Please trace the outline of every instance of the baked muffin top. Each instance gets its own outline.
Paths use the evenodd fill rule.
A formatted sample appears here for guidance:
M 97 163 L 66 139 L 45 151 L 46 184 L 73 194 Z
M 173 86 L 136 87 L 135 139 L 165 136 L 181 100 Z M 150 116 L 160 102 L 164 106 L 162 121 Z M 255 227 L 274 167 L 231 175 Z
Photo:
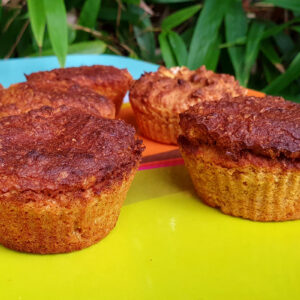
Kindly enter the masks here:
M 280 97 L 275 97 L 269 96 L 262 98 L 241 96 L 233 99 L 228 97 L 218 101 L 207 102 L 199 103 L 180 115 L 180 125 L 184 135 L 188 140 L 203 143 L 214 146 L 232 155 L 236 155 L 245 150 L 251 151 L 255 154 L 275 158 L 285 157 L 291 159 L 300 159 L 300 104 L 289 102 Z
M 66 68 L 61 68 L 48 71 L 33 73 L 29 75 L 25 75 L 28 81 L 40 80 L 44 81 L 63 80 L 70 80 L 82 86 L 84 86 L 94 90 L 95 91 L 112 100 L 121 93 L 124 96 L 127 91 L 132 83 L 133 79 L 129 72 L 125 69 L 119 69 L 112 66 L 95 65 L 93 66 L 86 66 Z
M 218 74 L 206 69 L 204 65 L 196 70 L 192 71 L 185 67 L 175 67 L 168 69 L 164 67 L 160 67 L 157 72 L 146 73 L 138 80 L 134 84 L 130 90 L 130 101 L 134 107 L 142 112 L 146 113 L 150 111 L 159 113 L 164 112 L 167 114 L 177 114 L 184 111 L 193 105 L 203 100 L 209 101 L 213 100 L 217 100 L 227 95 L 233 97 L 246 94 L 246 89 L 240 86 L 233 76 L 225 74 Z
M 92 116 L 74 108 L 63 106 L 54 109 L 48 106 L 19 115 L 0 118 L 0 189 L 3 193 L 15 191 L 81 191 L 91 187 L 97 192 L 99 192 L 130 173 L 140 160 L 143 148 L 142 141 L 135 138 L 135 131 L 133 127 L 120 120 L 113 120 Z
M 24 82 L 12 85 L 7 89 L 3 89 L 0 93 L 0 117 L 24 113 L 32 109 L 37 109 L 45 105 L 53 107 L 57 107 L 61 105 L 66 105 L 78 108 L 87 113 L 108 118 L 115 118 L 115 108 L 113 102 L 105 97 L 100 95 L 89 89 L 78 85 L 72 82 L 64 80 L 58 81 L 44 81 Z

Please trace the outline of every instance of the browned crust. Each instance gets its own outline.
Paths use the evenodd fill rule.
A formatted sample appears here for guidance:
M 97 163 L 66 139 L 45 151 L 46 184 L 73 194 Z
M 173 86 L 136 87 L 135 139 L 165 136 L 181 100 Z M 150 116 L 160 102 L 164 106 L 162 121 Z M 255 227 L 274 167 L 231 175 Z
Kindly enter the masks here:
M 7 247 L 18 251 L 43 254 L 56 253 L 63 253 L 82 249 L 94 244 L 105 237 L 115 226 L 123 203 L 130 185 L 136 172 L 137 166 L 135 166 L 129 174 L 125 175 L 122 181 L 116 182 L 98 195 L 90 188 L 81 193 L 67 192 L 55 195 L 49 194 L 38 194 L 42 201 L 37 201 L 37 197 L 30 197 L 24 192 L 21 193 L 17 192 L 0 196 L 0 243 Z M 35 194 L 32 190 L 30 194 Z
M 225 74 L 218 74 L 211 71 L 202 66 L 198 70 L 192 71 L 185 67 L 176 67 L 169 69 L 164 67 L 160 67 L 157 72 L 146 73 L 138 80 L 134 84 L 130 90 L 130 101 L 136 110 L 146 113 L 158 114 L 164 117 L 164 115 L 173 116 L 178 114 L 184 111 L 194 104 L 204 101 L 218 100 L 225 95 L 236 96 L 246 94 L 246 89 L 242 88 L 234 78 L 235 77 Z
M 176 144 L 177 138 L 180 133 L 178 114 L 184 111 L 194 104 L 204 101 L 210 101 L 218 99 L 226 95 L 234 96 L 246 94 L 246 90 L 240 86 L 233 76 L 222 74 L 217 74 L 208 70 L 203 66 L 193 72 L 185 67 L 176 67 L 169 69 L 164 67 L 160 67 L 157 72 L 146 73 L 138 80 L 134 84 L 130 90 L 130 101 L 138 122 L 139 127 L 143 134 L 149 138 L 163 143 Z
M 111 100 L 115 103 L 117 112 L 118 112 L 122 103 L 124 96 L 131 86 L 133 79 L 127 69 L 119 69 L 112 66 L 95 65 L 93 66 L 86 66 L 67 68 L 56 69 L 49 71 L 33 73 L 29 75 L 25 75 L 28 81 L 60 81 L 71 80 L 79 85 L 93 90 L 99 94 L 104 96 Z
M 245 218 L 258 221 L 280 221 L 300 219 L 300 168 L 292 165 L 286 165 L 286 161 L 272 160 L 269 158 L 256 156 L 250 153 L 238 161 L 229 158 L 215 147 L 202 144 L 198 145 L 197 151 L 189 149 L 191 148 L 180 141 L 179 147 L 187 168 L 189 171 L 197 193 L 204 202 L 213 207 L 218 207 L 226 214 Z
M 290 102 L 278 97 L 268 96 L 264 98 L 249 97 L 225 98 L 220 101 L 206 102 L 201 103 L 194 106 L 184 113 L 180 115 L 180 125 L 184 136 L 191 141 L 212 145 L 220 150 L 237 159 L 242 155 L 243 151 L 249 151 L 255 154 L 273 158 L 283 158 L 292 159 L 298 161 L 300 157 L 300 105 L 295 103 Z
M 108 118 L 115 118 L 115 107 L 111 100 L 99 95 L 91 90 L 87 89 L 69 81 L 61 81 L 40 81 L 26 82 L 15 84 L 6 89 L 2 90 L 2 96 L 0 92 L 1 101 L 0 112 L 0 117 L 19 114 L 27 112 L 33 109 L 37 109 L 45 105 L 50 106 L 55 108 L 64 105 L 80 109 L 84 112 L 97 116 L 100 116 Z
M 122 121 L 99 118 L 84 113 L 77 109 L 63 106 L 55 109 L 46 107 L 21 115 L 7 117 L 0 119 L 0 188 L 1 194 L 29 191 L 49 193 L 59 193 L 69 191 L 83 191 L 91 187 L 96 194 L 119 181 L 134 168 L 140 160 L 143 147 L 140 140 L 135 140 L 135 131 L 131 126 Z M 33 199 L 39 200 L 39 197 L 34 198 L 36 194 L 32 194 Z

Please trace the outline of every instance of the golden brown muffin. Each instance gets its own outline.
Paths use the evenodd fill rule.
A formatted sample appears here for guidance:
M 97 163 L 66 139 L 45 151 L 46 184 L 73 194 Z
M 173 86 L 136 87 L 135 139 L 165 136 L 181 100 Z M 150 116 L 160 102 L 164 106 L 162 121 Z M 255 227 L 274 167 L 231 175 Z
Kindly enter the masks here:
M 93 66 L 86 66 L 55 69 L 51 71 L 39 72 L 28 75 L 26 77 L 28 81 L 38 80 L 47 81 L 53 81 L 70 80 L 77 83 L 79 85 L 93 90 L 99 94 L 113 101 L 116 107 L 116 112 L 118 113 L 122 104 L 123 99 L 126 93 L 129 89 L 132 83 L 133 79 L 127 69 L 119 69 L 112 66 L 95 65 Z
M 138 126 L 144 136 L 159 142 L 170 144 L 176 144 L 180 131 L 178 115 L 186 110 L 191 106 L 203 101 L 217 100 L 227 95 L 232 96 L 245 95 L 247 90 L 240 86 L 233 76 L 222 74 L 217 74 L 208 70 L 203 66 L 193 72 L 185 67 L 176 67 L 169 69 L 164 67 L 160 67 L 157 72 L 150 73 L 146 73 L 138 80 L 135 83 L 130 90 L 130 102 L 134 111 Z
M 180 116 L 180 123 L 183 133 L 178 140 L 180 149 L 198 194 L 203 201 L 214 207 L 219 207 L 224 213 L 232 215 L 259 221 L 280 221 L 296 219 L 300 219 L 300 105 L 275 97 L 268 96 L 264 98 L 248 97 L 226 98 L 221 101 L 206 102 L 195 105 Z
M 97 116 L 101 116 L 107 118 L 115 118 L 115 108 L 113 102 L 89 89 L 78 85 L 70 81 L 44 81 L 36 81 L 24 82 L 12 85 L 8 89 L 4 89 L 0 93 L 0 117 L 18 114 L 27 112 L 33 109 L 37 109 L 43 106 L 57 107 L 63 105 L 74 107 L 80 109 L 84 112 Z
M 120 120 L 112 120 L 88 115 L 78 109 L 62 106 L 55 109 L 46 107 L 16 116 L 0 118 L 0 243 L 9 248 L 20 251 L 45 254 L 50 253 L 63 253 L 81 249 L 90 246 L 105 237 L 114 227 L 117 221 L 121 207 L 139 164 L 143 147 L 140 140 L 135 140 L 135 131 L 131 126 Z

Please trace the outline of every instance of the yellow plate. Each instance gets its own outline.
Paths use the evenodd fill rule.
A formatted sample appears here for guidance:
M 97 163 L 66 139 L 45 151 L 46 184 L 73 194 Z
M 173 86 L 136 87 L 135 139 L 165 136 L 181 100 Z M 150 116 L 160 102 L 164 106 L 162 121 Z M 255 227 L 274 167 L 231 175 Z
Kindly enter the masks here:
M 300 221 L 295 221 L 280 223 L 258 223 L 224 215 L 217 210 L 206 206 L 195 196 L 188 175 L 183 166 L 179 166 L 138 172 L 121 213 L 117 226 L 103 241 L 87 249 L 69 254 L 44 256 L 19 253 L 0 247 L 0 300 L 15 299 L 21 300 L 50 299 L 128 299 L 132 300 L 157 299 L 298 299 L 300 294 L 300 243 L 299 239 Z M 0 61 L 0 81 L 4 86 L 24 80 L 24 73 L 51 69 L 58 66 L 56 57 L 42 57 L 6 60 Z M 67 66 L 95 64 L 106 64 L 128 68 L 134 78 L 138 78 L 143 71 L 155 71 L 158 66 L 140 61 L 122 57 L 105 55 L 72 55 L 67 58 Z
M 280 223 L 262 223 L 249 221 L 224 215 L 220 212 L 203 204 L 195 195 L 187 174 L 183 166 L 177 166 L 138 172 L 121 213 L 117 226 L 108 237 L 96 245 L 82 251 L 66 254 L 45 256 L 19 253 L 0 247 L 0 299 L 161 299 L 296 299 L 299 295 L 300 261 L 299 263 L 300 244 L 299 240 L 300 222 L 296 221 Z

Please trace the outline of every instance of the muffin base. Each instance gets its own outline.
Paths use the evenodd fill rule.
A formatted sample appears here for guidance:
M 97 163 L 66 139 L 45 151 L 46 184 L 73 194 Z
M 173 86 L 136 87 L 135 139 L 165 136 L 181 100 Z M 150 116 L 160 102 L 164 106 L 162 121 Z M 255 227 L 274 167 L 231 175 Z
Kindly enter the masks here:
M 105 190 L 99 195 L 95 195 L 92 189 L 87 189 L 84 193 L 84 197 L 80 197 L 73 192 L 68 192 L 63 194 L 59 194 L 59 200 L 53 197 L 44 195 L 37 201 L 22 201 L 18 200 L 18 194 L 15 197 L 3 195 L 0 200 L 0 243 L 6 247 L 17 251 L 44 254 L 64 253 L 82 249 L 92 245 L 104 238 L 115 226 L 119 216 L 121 207 L 123 203 L 136 171 L 136 168 L 130 175 L 124 178 L 122 182 L 117 182 Z
M 153 116 L 148 116 L 140 112 L 133 107 L 135 118 L 139 129 L 143 136 L 155 141 L 166 144 L 170 144 L 177 145 L 177 139 L 180 133 L 179 118 L 171 119 L 167 122 Z
M 204 202 L 210 206 L 220 208 L 223 213 L 230 215 L 258 221 L 282 221 L 300 219 L 300 170 L 283 169 L 278 166 L 273 166 L 269 168 L 252 164 L 242 165 L 235 161 L 230 161 L 230 166 L 226 166 L 219 163 L 220 160 L 219 153 L 211 147 L 205 146 L 200 146 L 198 150 L 193 152 L 187 151 L 182 147 L 179 147 L 186 165 L 191 177 L 197 193 Z

